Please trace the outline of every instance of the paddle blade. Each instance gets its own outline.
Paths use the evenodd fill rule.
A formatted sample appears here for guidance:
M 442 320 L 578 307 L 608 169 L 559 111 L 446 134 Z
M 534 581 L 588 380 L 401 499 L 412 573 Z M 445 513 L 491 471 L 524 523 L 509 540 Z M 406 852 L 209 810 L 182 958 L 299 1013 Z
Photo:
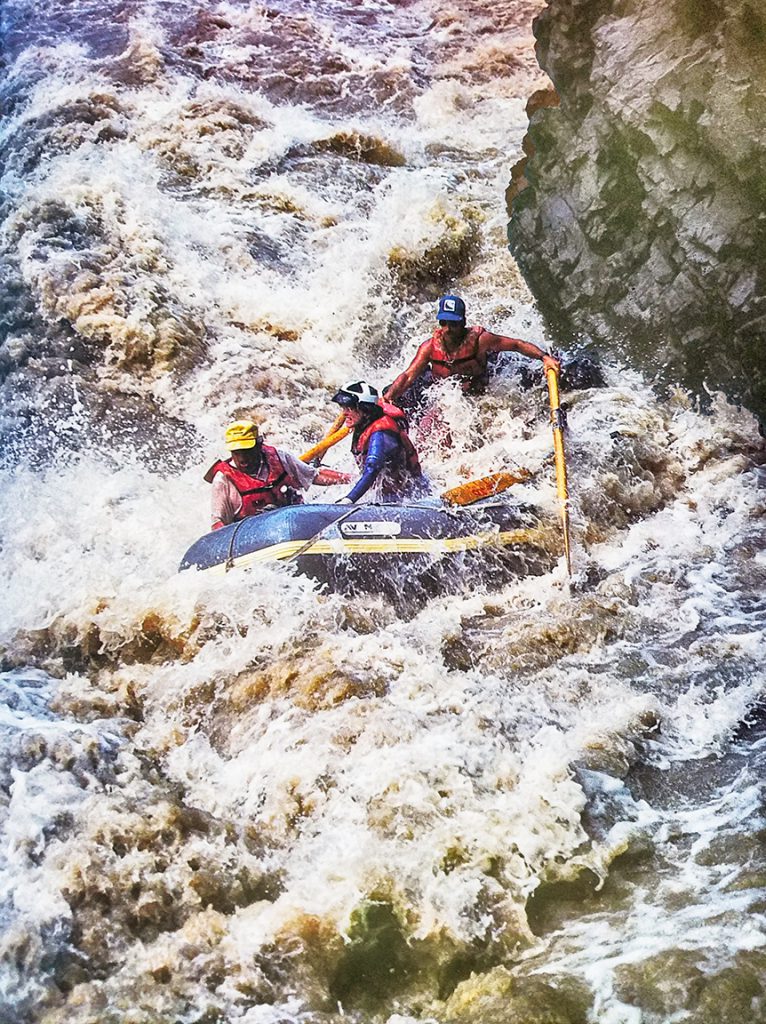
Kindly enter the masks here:
M 308 462 L 320 455 L 347 436 L 350 432 L 350 428 L 344 426 L 327 436 L 307 451 L 300 456 L 302 461 Z
M 479 500 L 496 495 L 506 490 L 515 484 L 524 482 L 530 478 L 532 474 L 527 469 L 520 469 L 513 473 L 502 471 L 476 480 L 470 481 L 442 493 L 441 498 L 449 504 L 464 506 Z

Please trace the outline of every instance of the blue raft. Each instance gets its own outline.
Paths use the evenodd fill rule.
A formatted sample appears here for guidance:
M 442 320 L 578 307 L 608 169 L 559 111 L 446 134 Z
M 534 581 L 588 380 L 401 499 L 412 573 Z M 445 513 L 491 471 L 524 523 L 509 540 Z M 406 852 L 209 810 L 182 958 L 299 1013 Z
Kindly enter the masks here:
M 555 559 L 544 543 L 551 535 L 532 506 L 488 500 L 461 509 L 434 504 L 304 504 L 266 511 L 207 534 L 194 543 L 184 555 L 180 568 L 220 573 L 263 563 L 286 563 L 335 589 L 385 590 L 403 583 L 431 584 L 447 574 L 451 577 L 480 561 L 483 579 L 490 573 L 526 575 L 549 571 Z

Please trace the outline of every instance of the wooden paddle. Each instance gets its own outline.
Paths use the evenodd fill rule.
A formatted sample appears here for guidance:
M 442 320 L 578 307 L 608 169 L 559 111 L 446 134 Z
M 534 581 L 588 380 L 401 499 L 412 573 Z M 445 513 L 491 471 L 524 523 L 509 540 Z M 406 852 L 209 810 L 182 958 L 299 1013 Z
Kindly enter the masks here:
M 350 432 L 350 428 L 344 426 L 345 413 L 341 411 L 323 439 L 300 456 L 301 461 L 310 462 L 320 456 L 331 447 L 347 436 Z
M 320 456 L 331 447 L 339 442 L 350 433 L 350 428 L 343 427 L 334 433 L 327 435 L 326 437 L 300 456 L 301 460 L 307 463 Z
M 564 548 L 568 575 L 572 575 L 569 522 L 569 505 L 566 464 L 563 435 L 565 424 L 564 416 L 560 406 L 558 384 L 558 372 L 550 367 L 546 372 L 554 442 L 554 453 L 556 476 L 557 492 L 561 508 L 561 514 L 564 537 Z
M 532 474 L 528 469 L 519 468 L 516 472 L 501 471 L 480 479 L 469 481 L 444 492 L 439 496 L 446 502 L 453 505 L 464 506 L 485 498 L 501 493 L 517 483 L 522 483 L 531 478 Z

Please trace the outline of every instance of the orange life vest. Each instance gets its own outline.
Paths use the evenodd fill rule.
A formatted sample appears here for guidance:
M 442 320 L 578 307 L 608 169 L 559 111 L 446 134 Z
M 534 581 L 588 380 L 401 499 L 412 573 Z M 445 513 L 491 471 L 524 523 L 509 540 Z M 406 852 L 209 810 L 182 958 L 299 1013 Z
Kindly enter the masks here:
M 279 507 L 304 503 L 294 486 L 296 482 L 291 478 L 284 466 L 275 448 L 262 444 L 261 451 L 265 461 L 267 470 L 266 478 L 261 479 L 236 468 L 231 461 L 220 460 L 214 464 L 204 477 L 210 483 L 217 472 L 221 472 L 231 480 L 242 499 L 242 506 L 235 518 L 237 521 L 262 511 L 269 506 Z
M 430 357 L 431 369 L 434 377 L 442 379 L 454 375 L 465 378 L 462 386 L 465 391 L 483 387 L 488 380 L 488 355 L 479 353 L 479 341 L 486 328 L 479 326 L 474 326 L 467 329 L 466 336 L 457 351 L 448 353 L 444 346 L 446 328 L 438 327 L 430 339 Z
M 374 433 L 381 431 L 389 431 L 395 433 L 399 440 L 403 457 L 403 465 L 407 472 L 413 476 L 417 477 L 421 476 L 422 472 L 416 450 L 406 431 L 407 425 L 407 419 L 405 413 L 398 407 L 389 403 L 380 402 L 384 415 L 376 419 L 355 437 L 352 444 L 352 451 L 359 465 L 363 466 L 370 440 Z

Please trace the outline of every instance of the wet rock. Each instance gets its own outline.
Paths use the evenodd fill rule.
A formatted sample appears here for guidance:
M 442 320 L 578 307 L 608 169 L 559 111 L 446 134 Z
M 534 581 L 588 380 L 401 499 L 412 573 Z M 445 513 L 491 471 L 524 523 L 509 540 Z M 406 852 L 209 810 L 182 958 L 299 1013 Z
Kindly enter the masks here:
M 317 141 L 313 148 L 318 152 L 332 152 L 356 161 L 388 167 L 405 167 L 406 161 L 403 155 L 382 139 L 377 137 L 354 132 L 340 132 L 326 139 Z
M 299 658 L 293 653 L 283 659 L 277 659 L 265 669 L 245 672 L 235 681 L 230 690 L 230 710 L 237 714 L 257 702 L 287 696 L 299 707 L 314 711 L 339 704 L 346 700 L 367 697 L 380 697 L 387 693 L 389 682 L 384 673 L 371 668 L 365 672 L 349 673 L 336 666 L 326 650 Z
M 199 647 L 197 633 L 200 623 L 194 615 L 190 622 L 182 622 L 173 615 L 167 616 L 157 611 L 141 610 L 136 620 L 126 621 L 122 630 L 98 622 L 99 615 L 109 608 L 109 600 L 94 600 L 81 621 L 58 615 L 46 629 L 18 633 L 14 639 L 14 653 L 47 669 L 59 667 L 68 672 L 80 672 L 117 664 L 158 663 L 191 657 Z M 123 694 L 132 713 L 139 710 L 135 693 L 128 690 Z M 122 681 L 116 680 L 115 688 L 125 690 Z
M 638 963 L 620 965 L 615 968 L 614 977 L 615 992 L 620 1000 L 656 1014 L 670 1015 L 694 1006 L 705 984 L 705 975 L 700 963 L 700 955 L 692 950 L 670 949 Z
M 766 156 L 762 127 L 766 117 L 766 96 L 761 87 L 766 67 L 766 16 L 751 0 L 698 4 L 683 0 L 552 0 L 535 23 L 538 59 L 553 80 L 560 103 L 532 104 L 525 165 L 515 170 L 510 196 L 509 244 L 554 335 L 563 348 L 585 337 L 639 366 L 662 383 L 681 382 L 705 399 L 705 385 L 718 388 L 763 416 L 766 409 L 766 229 L 763 215 Z
M 566 358 L 562 361 L 562 367 L 560 377 L 560 384 L 562 391 L 577 390 L 605 387 L 606 383 L 603 372 L 596 359 L 590 356 L 585 355 Z
M 764 842 L 766 842 L 766 831 L 760 829 L 753 831 L 723 831 L 719 834 L 714 835 L 708 845 L 698 850 L 694 859 L 700 864 L 707 866 L 742 864 L 749 864 L 754 871 L 764 862 Z M 710 775 L 705 776 L 705 784 L 710 785 Z
M 761 979 L 764 977 L 763 971 L 758 975 L 746 967 L 731 967 L 721 971 L 707 981 L 704 986 L 695 1010 L 687 1019 L 687 1024 L 742 1024 L 746 1021 L 750 1024 L 764 1024 L 766 1020 L 766 993 Z
M 593 388 L 601 388 L 606 386 L 606 381 L 601 367 L 597 359 L 592 355 L 564 355 L 561 360 L 561 371 L 559 379 L 560 392 L 575 391 Z M 525 362 L 519 369 L 517 375 L 520 382 L 523 387 L 529 388 L 541 385 L 540 373 L 539 368 L 530 366 Z
M 576 878 L 569 881 L 543 882 L 536 888 L 527 901 L 526 910 L 530 927 L 534 934 L 541 936 L 558 928 L 571 916 L 582 914 L 585 909 L 591 910 L 595 903 L 603 902 L 597 891 L 599 879 L 592 871 L 585 869 L 580 871 Z
M 353 602 L 345 602 L 340 610 L 340 628 L 362 635 L 372 634 L 378 630 L 390 625 L 395 621 L 395 612 L 389 604 L 376 595 L 357 596 Z
M 745 871 L 726 886 L 725 891 L 730 892 L 748 891 L 751 890 L 766 891 L 766 866 L 758 870 Z
M 450 670 L 468 671 L 473 668 L 476 662 L 474 651 L 471 646 L 462 635 L 447 636 L 442 645 L 441 652 L 446 668 Z
M 537 977 L 516 977 L 503 967 L 498 967 L 486 974 L 475 975 L 458 986 L 445 1005 L 443 1015 L 448 1024 L 509 1024 L 517 1021 L 526 1024 L 585 1024 L 591 1002 L 590 992 L 585 985 L 573 978 L 552 978 L 549 982 Z
M 421 250 L 406 250 L 399 245 L 389 252 L 387 260 L 388 269 L 394 282 L 403 294 L 416 294 L 422 298 L 433 300 L 469 269 L 477 256 L 480 248 L 482 215 L 476 210 L 464 205 L 462 209 L 448 212 L 436 206 L 432 214 L 434 232 Z
M 349 942 L 330 983 L 330 994 L 334 1000 L 346 1006 L 371 1005 L 384 1000 L 403 986 L 415 965 L 401 926 L 392 907 L 384 902 L 371 901 L 363 904 L 354 912 L 348 932 Z

